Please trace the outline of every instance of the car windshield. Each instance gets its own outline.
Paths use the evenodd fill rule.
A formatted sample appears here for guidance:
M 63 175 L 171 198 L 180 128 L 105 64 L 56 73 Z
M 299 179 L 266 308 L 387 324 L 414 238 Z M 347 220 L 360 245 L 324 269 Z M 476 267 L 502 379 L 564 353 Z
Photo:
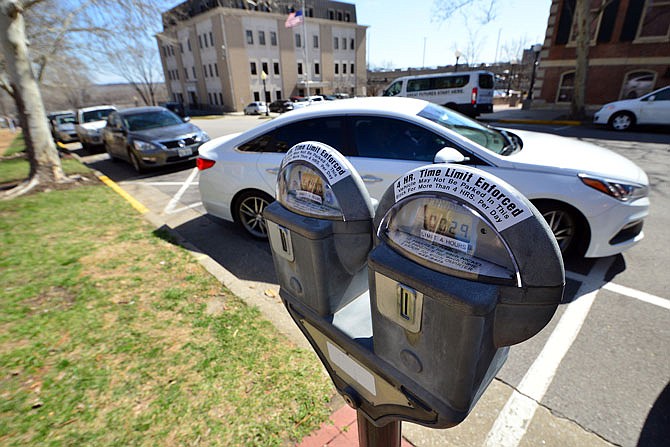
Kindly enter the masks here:
M 182 124 L 183 122 L 178 116 L 171 112 L 166 110 L 160 110 L 158 111 L 153 111 L 130 114 L 123 116 L 125 126 L 131 131 L 138 131 L 175 125 Z
M 83 123 L 93 122 L 96 121 L 105 120 L 108 116 L 115 109 L 101 109 L 97 110 L 88 111 L 83 113 L 82 118 Z
M 519 147 L 517 142 L 513 139 L 509 137 L 503 132 L 487 127 L 458 113 L 444 107 L 430 103 L 417 115 L 428 119 L 444 127 L 449 129 L 499 155 L 507 155 L 513 152 Z
M 57 117 L 57 120 L 58 124 L 70 124 L 75 122 L 75 118 L 74 115 L 63 115 L 65 116 L 61 116 Z

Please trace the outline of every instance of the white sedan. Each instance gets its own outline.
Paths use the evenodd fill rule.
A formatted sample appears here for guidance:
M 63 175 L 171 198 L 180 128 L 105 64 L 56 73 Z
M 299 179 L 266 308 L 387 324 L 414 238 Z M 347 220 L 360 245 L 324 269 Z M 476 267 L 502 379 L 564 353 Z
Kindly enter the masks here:
M 607 125 L 613 129 L 621 131 L 626 130 L 637 124 L 650 125 L 670 125 L 670 86 L 649 93 L 639 98 L 622 100 L 606 104 L 594 115 L 594 123 Z
M 425 101 L 407 98 L 373 97 L 326 102 L 320 106 L 295 110 L 245 132 L 221 137 L 202 145 L 197 165 L 201 170 L 199 185 L 202 201 L 208 213 L 226 220 L 239 222 L 247 232 L 256 237 L 266 237 L 266 227 L 261 215 L 264 207 L 274 199 L 278 169 L 286 151 L 297 143 L 309 140 L 324 142 L 342 152 L 359 172 L 373 198 L 378 200 L 394 180 L 411 169 L 434 162 L 436 154 L 440 151 L 439 161 L 465 164 L 485 170 L 515 186 L 530 199 L 546 218 L 564 254 L 572 253 L 592 257 L 608 256 L 625 251 L 643 238 L 642 225 L 649 208 L 647 175 L 631 161 L 610 151 L 585 142 L 539 133 L 497 129 L 483 125 L 444 107 Z

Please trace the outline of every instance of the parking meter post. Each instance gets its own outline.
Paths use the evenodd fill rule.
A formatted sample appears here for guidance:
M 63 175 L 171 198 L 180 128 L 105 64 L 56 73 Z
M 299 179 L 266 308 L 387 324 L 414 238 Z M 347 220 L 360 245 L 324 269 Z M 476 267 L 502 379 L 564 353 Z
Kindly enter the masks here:
M 359 445 L 361 447 L 401 447 L 401 421 L 397 420 L 389 423 L 381 427 L 376 426 L 370 422 L 363 412 L 359 409 L 357 412 L 357 418 Z

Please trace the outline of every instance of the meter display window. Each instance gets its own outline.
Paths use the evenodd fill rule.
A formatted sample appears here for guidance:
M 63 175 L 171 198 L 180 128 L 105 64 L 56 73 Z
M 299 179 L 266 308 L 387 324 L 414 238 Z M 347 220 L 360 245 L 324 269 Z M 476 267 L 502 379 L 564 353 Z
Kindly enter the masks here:
M 429 196 L 422 196 L 418 198 L 408 198 L 400 201 L 391 208 L 382 221 L 379 231 L 379 237 L 401 254 L 421 264 L 438 271 L 470 279 L 488 277 L 497 282 L 517 282 L 518 270 L 508 248 L 496 230 L 473 209 L 443 197 Z
M 327 218 L 335 220 L 343 220 L 343 213 L 328 181 L 318 172 L 307 164 L 299 163 L 292 163 L 282 170 L 278 183 L 278 200 L 287 208 L 299 214 L 320 218 Z

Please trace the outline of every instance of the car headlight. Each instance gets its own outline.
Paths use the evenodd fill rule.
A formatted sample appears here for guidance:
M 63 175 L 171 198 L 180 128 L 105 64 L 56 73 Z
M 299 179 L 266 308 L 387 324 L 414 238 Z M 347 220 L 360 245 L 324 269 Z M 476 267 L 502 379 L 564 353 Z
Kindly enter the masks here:
M 162 149 L 158 146 L 154 144 L 148 142 L 136 140 L 132 142 L 135 149 L 142 152 L 147 151 L 152 151 L 158 150 Z
M 648 186 L 644 185 L 627 183 L 615 180 L 594 177 L 584 174 L 579 174 L 580 180 L 586 185 L 621 201 L 629 201 L 648 196 Z
M 200 133 L 195 135 L 194 137 L 194 141 L 197 142 L 204 142 L 202 143 L 209 141 L 210 139 L 209 135 L 206 132 L 202 131 Z

